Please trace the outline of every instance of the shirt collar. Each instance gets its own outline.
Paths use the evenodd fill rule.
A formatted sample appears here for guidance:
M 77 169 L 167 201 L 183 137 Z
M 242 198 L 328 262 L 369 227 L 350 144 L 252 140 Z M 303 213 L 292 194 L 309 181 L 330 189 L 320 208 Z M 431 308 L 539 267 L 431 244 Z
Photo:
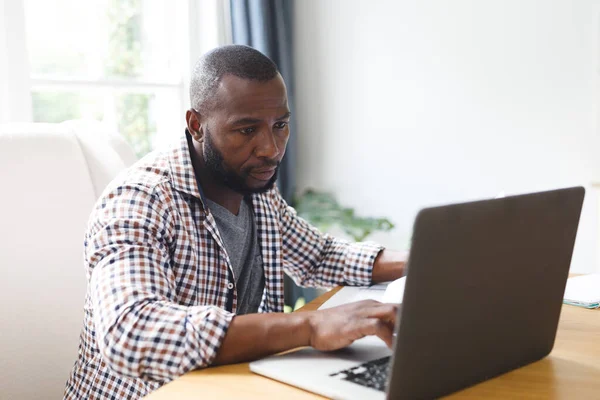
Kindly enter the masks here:
M 169 162 L 172 179 L 172 184 L 175 190 L 188 194 L 201 200 L 203 204 L 205 198 L 201 187 L 198 185 L 190 154 L 191 137 L 186 128 L 186 133 L 181 137 L 178 144 L 173 147 L 169 155 Z

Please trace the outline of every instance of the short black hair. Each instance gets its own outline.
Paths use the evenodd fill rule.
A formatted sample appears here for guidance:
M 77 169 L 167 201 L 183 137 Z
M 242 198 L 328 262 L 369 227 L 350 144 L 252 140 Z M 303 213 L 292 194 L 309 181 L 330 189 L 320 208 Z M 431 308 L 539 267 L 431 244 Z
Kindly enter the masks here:
M 275 78 L 279 71 L 273 61 L 257 50 L 243 45 L 228 45 L 213 49 L 201 57 L 195 65 L 192 73 L 190 85 L 190 96 L 191 106 L 198 111 L 203 112 L 210 106 L 211 100 L 222 77 L 226 74 L 230 74 L 245 79 L 264 82 Z

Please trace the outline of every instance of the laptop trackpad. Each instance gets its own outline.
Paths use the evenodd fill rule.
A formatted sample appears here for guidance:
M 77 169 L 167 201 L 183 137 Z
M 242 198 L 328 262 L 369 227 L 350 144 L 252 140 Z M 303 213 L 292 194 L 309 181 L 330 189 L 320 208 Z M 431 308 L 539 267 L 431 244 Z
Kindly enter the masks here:
M 322 373 L 327 374 L 348 368 L 360 363 L 391 355 L 392 351 L 377 337 L 371 336 L 356 341 L 350 346 L 339 350 L 328 352 L 322 352 L 309 347 L 279 356 L 272 356 L 254 363 L 264 366 L 271 363 L 276 364 L 278 368 L 286 369 L 288 367 L 298 370 L 304 370 L 306 368 L 316 373 Z

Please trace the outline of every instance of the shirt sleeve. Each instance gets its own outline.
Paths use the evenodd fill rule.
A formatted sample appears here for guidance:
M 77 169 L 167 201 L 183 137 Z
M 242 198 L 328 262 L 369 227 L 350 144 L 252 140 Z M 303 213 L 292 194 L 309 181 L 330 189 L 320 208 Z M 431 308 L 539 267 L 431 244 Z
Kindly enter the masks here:
M 322 233 L 299 216 L 294 208 L 289 206 L 277 191 L 273 191 L 273 198 L 278 207 L 281 223 L 284 259 L 283 264 L 285 270 L 296 283 L 302 286 L 323 287 L 330 287 L 338 285 L 371 285 L 372 270 L 375 259 L 383 247 L 371 242 L 362 242 L 354 243 Z
M 94 324 L 97 343 L 103 359 L 114 372 L 126 376 L 159 381 L 170 380 L 193 369 L 209 365 L 214 359 L 234 315 L 215 306 L 185 306 L 176 303 L 176 282 L 170 266 L 169 247 L 169 211 L 164 208 L 167 203 L 157 194 L 143 187 L 127 186 L 117 188 L 105 197 L 93 213 L 86 239 L 86 262 L 91 275 L 89 285 L 91 306 L 94 314 Z

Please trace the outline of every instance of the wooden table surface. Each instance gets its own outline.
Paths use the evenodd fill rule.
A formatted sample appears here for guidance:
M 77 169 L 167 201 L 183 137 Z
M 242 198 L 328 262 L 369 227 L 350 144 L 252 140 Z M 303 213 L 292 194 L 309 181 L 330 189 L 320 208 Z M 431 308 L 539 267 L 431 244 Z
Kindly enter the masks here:
M 563 305 L 555 346 L 551 354 L 545 359 L 456 393 L 446 398 L 452 399 L 587 399 L 600 399 L 600 311 L 583 309 L 578 307 Z M 247 363 L 191 371 L 144 398 L 148 400 L 195 399 L 262 399 L 266 398 L 283 399 L 324 399 L 322 397 L 270 379 L 251 373 Z M 315 310 L 341 288 L 337 288 L 319 297 L 299 310 Z

